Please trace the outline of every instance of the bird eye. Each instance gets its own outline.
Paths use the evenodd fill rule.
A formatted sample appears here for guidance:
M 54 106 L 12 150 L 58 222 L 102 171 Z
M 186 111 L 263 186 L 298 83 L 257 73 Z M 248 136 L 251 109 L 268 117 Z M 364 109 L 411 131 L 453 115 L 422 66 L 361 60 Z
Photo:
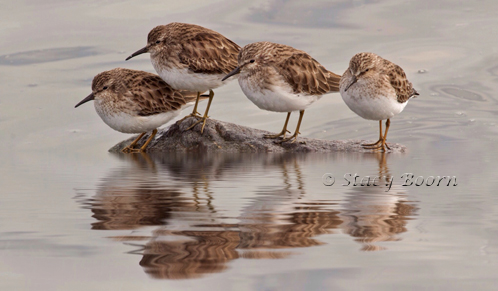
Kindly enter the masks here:
M 162 41 L 158 40 L 154 43 L 158 44 Z
M 366 69 L 365 72 L 368 72 L 369 70 L 370 69 Z
M 253 59 L 249 61 L 251 62 L 249 63 L 254 63 L 256 61 Z
M 104 86 L 103 89 L 104 90 L 108 89 L 108 86 Z

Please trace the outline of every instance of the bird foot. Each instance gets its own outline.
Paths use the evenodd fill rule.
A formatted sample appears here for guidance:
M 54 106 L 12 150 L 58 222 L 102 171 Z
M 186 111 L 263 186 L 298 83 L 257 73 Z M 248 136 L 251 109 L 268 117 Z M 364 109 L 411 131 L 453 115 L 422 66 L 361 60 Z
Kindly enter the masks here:
M 195 112 L 192 113 L 186 116 L 179 120 L 180 123 L 184 121 L 184 120 L 188 118 L 193 117 L 199 119 L 197 118 L 201 118 L 201 114 L 198 112 L 193 113 Z
M 124 153 L 137 153 L 144 152 L 143 150 L 139 148 L 136 148 L 128 146 L 122 149 L 123 154 Z
M 369 147 L 376 146 L 380 143 L 382 143 L 382 139 L 380 139 L 376 142 L 371 144 L 362 144 L 363 147 Z
M 290 137 L 285 139 L 285 138 L 279 141 L 274 142 L 277 144 L 281 144 L 285 142 L 289 142 L 289 140 L 292 144 L 293 143 L 297 141 L 297 137 L 299 133 L 300 132 L 296 132 L 295 134 Z
M 366 144 L 365 144 L 361 146 L 365 149 L 377 150 L 380 149 L 383 151 L 381 152 L 386 152 L 386 147 L 389 151 L 391 149 L 387 144 L 385 141 L 378 141 L 377 143 L 368 145 Z
M 209 118 L 208 116 L 206 117 L 199 117 L 199 120 L 198 120 L 192 125 L 188 128 L 185 130 L 190 130 L 196 126 L 198 124 L 202 122 L 201 133 L 202 134 L 208 118 Z
M 278 138 L 282 136 L 283 139 L 285 139 L 285 137 L 286 133 L 290 133 L 290 131 L 286 130 L 284 131 L 283 131 L 277 134 L 273 135 L 269 134 L 265 134 L 263 137 L 263 138 L 268 139 L 273 139 Z

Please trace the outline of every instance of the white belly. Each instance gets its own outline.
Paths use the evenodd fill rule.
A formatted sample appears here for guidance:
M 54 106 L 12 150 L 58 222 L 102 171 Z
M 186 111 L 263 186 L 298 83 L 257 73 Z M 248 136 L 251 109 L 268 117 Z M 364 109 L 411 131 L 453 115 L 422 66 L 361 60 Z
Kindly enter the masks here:
M 204 92 L 221 86 L 227 83 L 229 80 L 222 82 L 222 78 L 227 74 L 209 74 L 195 73 L 186 68 L 180 69 L 173 69 L 169 68 L 163 69 L 155 63 L 153 59 L 151 59 L 153 65 L 156 71 L 161 78 L 173 88 L 179 90 L 187 90 L 197 92 Z
M 314 102 L 318 100 L 321 96 L 298 94 L 293 94 L 290 87 L 286 84 L 282 86 L 273 86 L 269 89 L 262 89 L 256 84 L 247 80 L 247 79 L 239 77 L 239 84 L 242 90 L 249 100 L 261 109 L 276 112 L 288 112 L 304 110 Z
M 134 116 L 123 112 L 115 113 L 110 113 L 103 110 L 95 101 L 95 108 L 97 112 L 104 122 L 109 126 L 115 130 L 124 133 L 141 133 L 150 131 L 159 127 L 168 122 L 181 113 L 181 110 L 172 111 L 153 115 L 149 116 Z
M 403 111 L 404 107 L 407 105 L 408 101 L 403 103 L 399 103 L 394 96 L 388 96 L 378 95 L 373 97 L 367 96 L 360 96 L 353 91 L 351 86 L 351 89 L 345 92 L 342 88 L 340 93 L 345 103 L 351 110 L 364 119 L 373 120 L 383 120 L 391 118 Z

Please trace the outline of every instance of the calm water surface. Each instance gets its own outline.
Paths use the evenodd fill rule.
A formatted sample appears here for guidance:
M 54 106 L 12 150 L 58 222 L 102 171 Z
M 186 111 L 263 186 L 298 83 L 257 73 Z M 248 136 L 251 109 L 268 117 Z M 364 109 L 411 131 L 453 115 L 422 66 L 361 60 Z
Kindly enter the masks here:
M 211 1 L 149 1 L 144 4 L 126 1 L 31 1 L 4 3 L 0 12 L 0 84 L 0 290 L 180 290 L 184 289 L 289 290 L 318 289 L 395 290 L 415 289 L 494 290 L 498 280 L 497 130 L 498 41 L 495 36 L 497 1 Z M 123 58 L 145 45 L 147 32 L 154 26 L 175 21 L 195 23 L 217 30 L 241 45 L 262 40 L 288 44 L 307 51 L 329 69 L 342 75 L 351 56 L 360 51 L 373 51 L 402 66 L 420 94 L 392 122 L 389 139 L 409 147 L 407 154 L 353 153 L 310 154 L 202 154 L 124 155 L 107 153 L 107 149 L 129 136 L 111 130 L 101 121 L 90 104 L 74 110 L 73 106 L 89 93 L 93 75 L 118 66 L 154 72 L 147 55 L 125 62 Z M 307 110 L 301 130 L 303 136 L 328 139 L 376 139 L 377 123 L 361 119 L 348 109 L 338 94 L 327 95 Z M 235 82 L 216 90 L 216 97 L 210 112 L 213 118 L 274 131 L 280 130 L 285 115 L 261 111 L 247 100 Z M 423 186 L 406 186 L 406 172 L 414 175 Z M 360 186 L 366 176 L 376 177 L 377 186 Z M 457 177 L 448 185 L 448 180 L 426 186 L 439 176 Z M 335 178 L 335 185 L 325 186 L 322 176 L 327 173 Z

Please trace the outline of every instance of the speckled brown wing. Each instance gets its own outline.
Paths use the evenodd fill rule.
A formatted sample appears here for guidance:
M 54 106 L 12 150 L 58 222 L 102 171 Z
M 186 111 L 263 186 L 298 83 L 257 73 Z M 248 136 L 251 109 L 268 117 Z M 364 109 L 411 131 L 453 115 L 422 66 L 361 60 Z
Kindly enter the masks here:
M 148 116 L 171 111 L 180 110 L 182 106 L 189 102 L 195 101 L 197 94 L 193 92 L 176 90 L 172 88 L 158 76 L 151 74 L 140 78 L 136 78 L 134 83 L 124 95 L 125 98 L 129 98 L 130 103 L 138 115 L 143 116 Z
M 237 67 L 237 57 L 240 50 L 239 46 L 219 33 L 207 29 L 202 31 L 195 31 L 183 36 L 182 46 L 182 50 L 179 54 L 180 62 L 188 66 L 189 69 L 196 73 L 213 74 L 227 74 Z
M 412 83 L 408 81 L 405 73 L 403 69 L 397 65 L 389 62 L 388 71 L 390 82 L 392 86 L 395 90 L 397 96 L 397 100 L 399 103 L 403 103 L 407 101 L 414 96 L 419 95 L 417 91 L 413 88 Z
M 329 71 L 314 59 L 306 53 L 299 51 L 291 56 L 281 63 L 276 66 L 277 71 L 280 73 L 291 86 L 296 94 L 303 93 L 309 95 L 321 95 L 326 93 L 339 91 L 339 86 L 340 76 Z

